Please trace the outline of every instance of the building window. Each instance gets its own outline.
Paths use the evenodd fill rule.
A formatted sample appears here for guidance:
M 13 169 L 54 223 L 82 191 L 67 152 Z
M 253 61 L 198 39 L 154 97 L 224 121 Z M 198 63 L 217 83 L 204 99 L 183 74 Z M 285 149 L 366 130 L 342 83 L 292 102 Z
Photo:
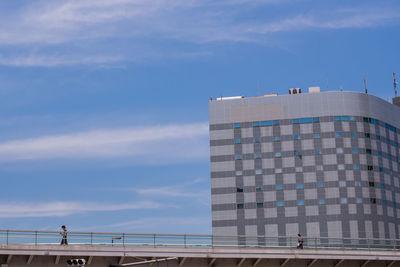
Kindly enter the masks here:
M 256 186 L 255 190 L 258 191 L 263 191 L 263 186 Z
M 235 174 L 236 176 L 240 176 L 244 173 L 241 171 L 236 171 Z
M 372 155 L 370 154 L 372 154 L 372 150 L 370 149 L 366 149 L 366 154 Z
M 260 138 L 256 137 L 255 139 L 254 137 L 254 143 L 260 143 Z
M 380 151 L 378 151 L 377 154 L 378 156 L 382 156 L 382 152 Z
M 325 200 L 321 200 L 323 199 L 319 200 L 318 199 L 318 204 L 323 205 L 321 204 L 325 204 Z
M 351 137 L 357 137 L 357 134 L 355 132 L 351 132 Z
M 277 206 L 279 207 L 283 207 L 284 206 L 284 202 L 277 202 Z
M 378 135 L 376 135 L 376 140 L 381 140 L 381 137 Z
M 368 165 L 367 168 L 368 171 L 372 171 L 373 170 L 373 166 L 372 165 Z
M 338 137 L 342 137 L 342 133 L 340 132 L 336 132 L 335 136 Z
M 281 157 L 281 152 L 276 152 L 275 155 L 275 157 Z
M 395 142 L 395 147 L 399 147 L 399 146 L 398 142 Z
M 364 136 L 365 134 L 365 138 L 370 138 L 370 133 L 365 133 Z
M 350 116 L 349 119 L 351 121 L 355 121 L 355 118 L 352 116 Z
M 279 120 L 274 120 L 273 123 L 273 125 L 277 126 L 278 124 L 279 126 Z
M 392 157 L 389 153 L 388 156 L 387 156 L 389 160 L 392 160 Z
M 243 187 L 237 187 L 237 192 L 239 193 L 243 192 Z
M 297 184 L 297 187 L 295 188 L 299 189 L 303 189 L 304 188 L 303 184 Z
M 241 128 L 240 123 L 235 123 L 234 126 L 234 128 L 240 128 L 240 126 Z
M 375 187 L 375 183 L 373 182 L 369 182 L 369 187 Z
M 341 198 L 340 201 L 341 204 L 346 204 L 347 203 L 347 199 L 345 198 Z
M 361 185 L 360 181 L 355 181 L 355 186 L 360 187 L 358 186 L 362 186 Z
M 334 119 L 334 121 L 341 121 L 341 117 L 339 116 L 335 116 Z
M 338 154 L 343 153 L 343 148 L 337 148 L 337 152 Z
M 276 188 L 276 190 L 282 190 L 283 188 L 283 186 L 281 185 L 277 185 Z
M 388 144 L 390 144 L 390 139 L 388 137 L 386 140 L 387 145 Z
M 243 209 L 244 208 L 244 204 L 237 204 L 237 209 Z
M 382 200 L 382 205 L 386 205 L 387 203 L 387 201 L 386 200 Z
M 322 182 L 318 182 L 317 185 L 318 188 L 320 188 L 324 187 L 324 183 Z
M 376 204 L 376 198 L 370 198 L 370 203 L 372 204 Z
M 319 123 L 319 117 L 314 117 L 313 120 L 314 123 Z
M 280 141 L 280 136 L 274 136 L 274 141 Z
M 315 154 L 320 155 L 322 154 L 322 151 L 320 150 L 315 150 Z
M 357 198 L 357 203 L 359 203 L 359 204 L 363 202 L 362 199 L 363 198 Z
M 272 121 L 261 121 L 261 126 L 272 126 Z
M 338 167 L 339 170 L 344 170 L 345 168 L 343 164 L 339 164 Z
M 261 158 L 261 154 L 254 154 L 254 159 L 260 159 Z
M 259 170 L 255 170 L 255 174 L 258 175 L 262 174 L 262 170 L 258 169 Z
M 379 172 L 383 172 L 383 168 L 381 167 L 379 167 Z
M 235 155 L 235 160 L 241 160 L 242 159 L 242 155 Z
M 385 127 L 391 131 L 396 132 L 396 128 L 395 127 L 391 125 L 386 123 L 385 126 Z
M 259 127 L 260 126 L 260 122 L 258 121 L 254 122 L 253 123 L 253 127 Z
M 352 153 L 357 154 L 358 154 L 358 149 L 356 148 L 352 148 Z
M 275 173 L 282 173 L 282 169 L 275 169 Z
M 345 187 L 346 186 L 346 182 L 344 181 L 339 181 L 339 186 L 341 187 Z
M 257 203 L 257 208 L 263 208 L 263 203 Z
M 239 139 L 235 139 L 234 142 L 236 144 L 240 144 L 241 142 L 241 140 Z
M 302 156 L 301 151 L 294 151 L 295 156 L 300 156 L 298 157 Z
M 314 136 L 314 138 L 320 138 L 320 133 L 315 133 Z
M 294 140 L 300 140 L 300 135 L 294 135 Z
M 397 204 L 393 202 L 392 205 L 395 209 L 397 205 L 395 205 Z
M 385 187 L 385 186 L 382 182 L 381 187 L 383 190 Z
M 302 167 L 297 167 L 295 168 L 296 172 L 302 172 L 303 171 Z
M 360 170 L 360 165 L 355 164 L 353 167 L 354 170 Z
M 299 200 L 297 203 L 298 206 L 304 206 L 304 200 Z

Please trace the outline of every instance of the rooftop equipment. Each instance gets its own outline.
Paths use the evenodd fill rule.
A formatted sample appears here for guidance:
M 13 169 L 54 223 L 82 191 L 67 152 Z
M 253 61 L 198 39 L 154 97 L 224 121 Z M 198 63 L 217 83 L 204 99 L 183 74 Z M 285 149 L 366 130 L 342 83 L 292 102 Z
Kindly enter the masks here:
M 290 95 L 295 94 L 301 94 L 301 89 L 299 88 L 291 88 L 290 87 L 289 92 Z

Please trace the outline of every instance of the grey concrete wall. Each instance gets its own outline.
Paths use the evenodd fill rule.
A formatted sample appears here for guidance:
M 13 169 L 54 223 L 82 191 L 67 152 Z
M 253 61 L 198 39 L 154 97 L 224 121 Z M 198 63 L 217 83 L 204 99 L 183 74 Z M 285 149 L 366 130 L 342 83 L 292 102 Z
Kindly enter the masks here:
M 399 220 L 400 216 L 399 151 L 400 131 L 394 132 L 386 127 L 386 122 L 396 127 L 400 127 L 400 108 L 374 96 L 350 92 L 327 92 L 323 93 L 269 97 L 257 97 L 234 100 L 210 101 L 210 137 L 213 235 L 277 236 L 295 236 L 298 232 L 310 237 L 355 238 L 376 238 L 387 239 L 400 238 Z M 265 120 L 279 120 L 279 126 L 254 126 L 252 122 L 259 122 Z M 293 118 L 319 118 L 318 123 L 294 124 Z M 377 119 L 379 123 L 364 122 L 363 117 Z M 339 115 L 352 117 L 345 121 L 334 119 Z M 240 123 L 240 127 L 235 128 L 233 123 Z

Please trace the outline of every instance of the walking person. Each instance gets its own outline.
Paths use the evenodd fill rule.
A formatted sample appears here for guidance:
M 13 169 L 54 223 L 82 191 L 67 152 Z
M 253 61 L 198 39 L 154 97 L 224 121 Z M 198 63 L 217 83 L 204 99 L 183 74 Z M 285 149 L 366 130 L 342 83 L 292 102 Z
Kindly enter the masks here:
M 64 245 L 68 245 L 67 236 L 67 230 L 65 225 L 63 225 L 61 226 L 62 230 L 60 233 L 60 234 L 62 237 L 61 243 L 59 244 Z
M 300 234 L 299 232 L 297 236 L 298 238 L 298 243 L 296 248 L 299 249 L 303 249 L 303 239 L 301 235 Z

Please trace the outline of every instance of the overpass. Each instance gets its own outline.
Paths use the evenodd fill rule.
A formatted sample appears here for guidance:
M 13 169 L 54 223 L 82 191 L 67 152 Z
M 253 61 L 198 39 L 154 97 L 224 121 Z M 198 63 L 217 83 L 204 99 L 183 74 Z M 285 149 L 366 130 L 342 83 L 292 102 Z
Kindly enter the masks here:
M 61 236 L 59 232 L 49 231 L 32 231 L 0 230 L 0 261 L 1 267 L 54 267 L 67 266 L 66 261 L 73 258 L 85 258 L 87 266 L 92 267 L 127 266 L 132 263 L 144 263 L 136 266 L 183 266 L 226 267 L 230 266 L 257 267 L 267 266 L 276 267 L 318 267 L 322 266 L 343 267 L 352 266 L 363 267 L 380 266 L 391 267 L 400 266 L 400 240 L 344 239 L 314 238 L 305 238 L 305 246 L 303 250 L 296 249 L 296 237 L 219 237 L 207 235 L 175 235 L 153 234 L 107 233 L 69 232 L 68 237 L 69 245 L 60 245 Z M 151 260 L 174 258 L 168 261 L 158 262 Z

